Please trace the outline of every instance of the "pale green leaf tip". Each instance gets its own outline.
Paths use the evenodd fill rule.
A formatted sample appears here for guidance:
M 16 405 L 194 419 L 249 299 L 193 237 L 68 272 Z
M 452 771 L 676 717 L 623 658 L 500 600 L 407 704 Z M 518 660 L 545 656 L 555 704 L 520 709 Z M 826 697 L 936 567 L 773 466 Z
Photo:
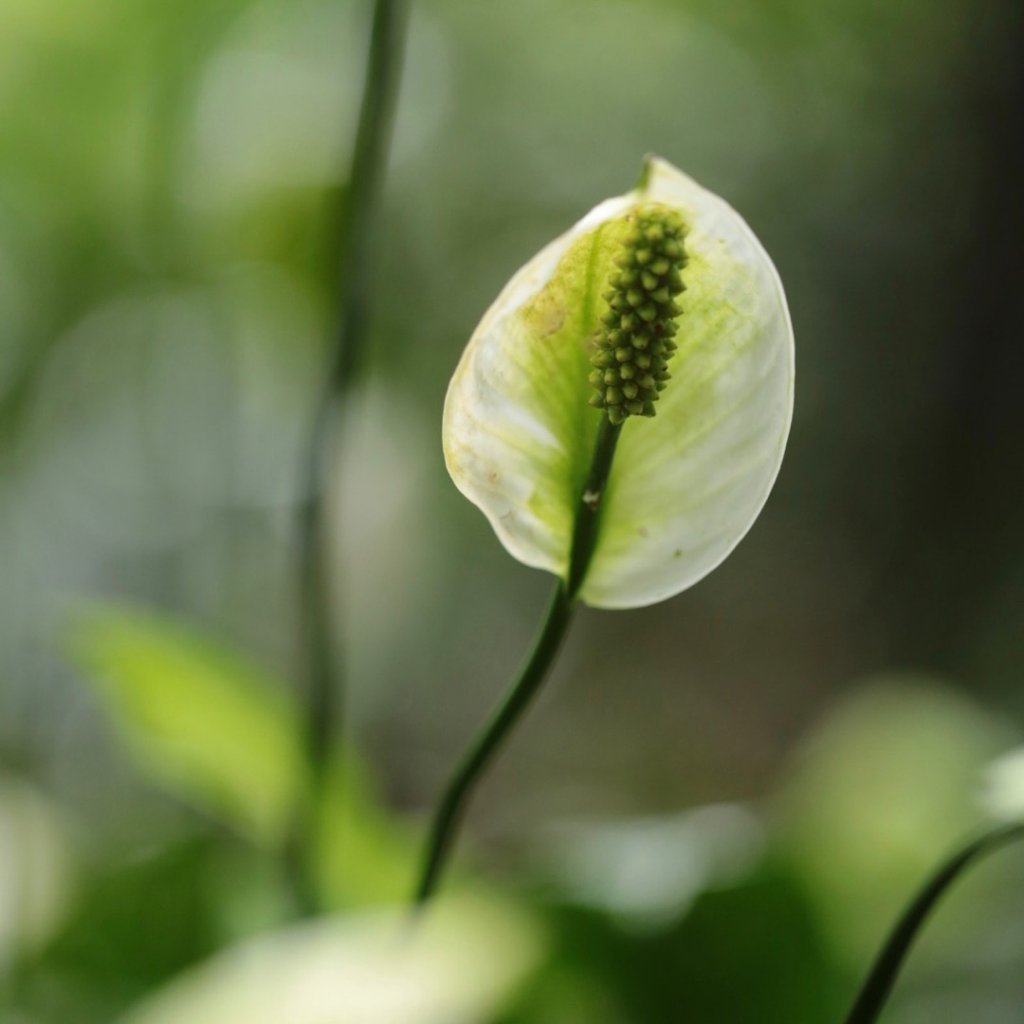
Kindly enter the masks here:
M 649 153 L 645 155 L 642 165 L 641 171 L 633 190 L 639 193 L 643 193 L 647 190 L 656 157 L 653 153 Z

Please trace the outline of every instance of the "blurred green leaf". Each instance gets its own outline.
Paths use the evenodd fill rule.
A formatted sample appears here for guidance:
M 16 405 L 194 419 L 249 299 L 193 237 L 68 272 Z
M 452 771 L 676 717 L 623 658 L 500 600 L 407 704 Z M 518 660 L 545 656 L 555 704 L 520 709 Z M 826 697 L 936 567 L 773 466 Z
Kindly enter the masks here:
M 405 831 L 397 820 L 384 809 L 375 792 L 373 782 L 363 764 L 350 753 L 346 756 L 336 758 L 321 811 L 320 844 L 316 860 L 316 886 L 327 906 L 339 909 L 383 903 L 400 903 L 409 897 L 420 852 L 418 839 Z
M 133 857 L 101 864 L 82 888 L 82 895 L 64 927 L 21 979 L 23 1009 L 40 1013 L 39 1019 L 103 1023 L 143 994 L 214 951 L 221 937 L 213 912 L 211 868 L 222 855 L 215 839 L 191 837 Z
M 777 798 L 780 846 L 794 861 L 821 916 L 824 932 L 850 967 L 859 973 L 871 956 L 889 922 L 922 877 L 958 838 L 983 820 L 977 798 L 984 765 L 1011 740 L 1005 725 L 965 698 L 927 676 L 888 675 L 861 686 L 826 716 L 804 745 Z
M 787 866 L 767 863 L 737 886 L 702 893 L 684 916 L 660 928 L 638 928 L 626 918 L 579 904 L 564 904 L 553 908 L 553 953 L 527 993 L 502 1019 L 502 1024 L 531 1024 L 536 1021 L 558 1020 L 561 1024 L 587 1024 L 594 1020 L 615 1024 L 662 1021 L 723 1022 L 730 1024 L 817 1024 L 834 1018 L 840 1004 L 834 967 L 823 954 L 809 904 Z
M 276 848 L 282 843 L 301 793 L 305 771 L 296 706 L 287 698 L 284 686 L 220 644 L 179 623 L 135 610 L 108 608 L 87 613 L 78 624 L 73 643 L 74 655 L 134 760 L 145 773 L 183 799 L 265 847 Z M 376 798 L 369 772 L 350 750 L 336 756 L 321 810 L 320 846 L 316 853 L 317 885 L 327 905 L 337 908 L 404 899 L 410 888 L 417 848 Z
M 903 965 L 921 930 L 947 891 L 962 874 L 979 859 L 1008 844 L 1024 838 L 1024 825 L 1019 823 L 1000 827 L 982 834 L 956 852 L 931 875 L 908 903 L 882 946 L 845 1024 L 875 1024 L 883 1010 L 902 969 Z
M 76 902 L 57 933 L 33 955 L 21 959 L 10 986 L 18 1007 L 33 1024 L 72 1022 L 79 1024 L 106 1024 L 146 994 L 227 945 L 282 925 L 292 912 L 279 863 L 261 851 L 224 835 L 190 834 L 128 853 L 108 851 L 82 873 Z M 8 1022 L 0 994 L 0 1021 Z
M 129 750 L 142 770 L 189 802 L 229 824 L 263 845 L 281 843 L 301 789 L 304 772 L 296 713 L 279 684 L 236 655 L 186 627 L 136 611 L 110 608 L 90 613 L 78 624 L 73 645 L 75 656 Z

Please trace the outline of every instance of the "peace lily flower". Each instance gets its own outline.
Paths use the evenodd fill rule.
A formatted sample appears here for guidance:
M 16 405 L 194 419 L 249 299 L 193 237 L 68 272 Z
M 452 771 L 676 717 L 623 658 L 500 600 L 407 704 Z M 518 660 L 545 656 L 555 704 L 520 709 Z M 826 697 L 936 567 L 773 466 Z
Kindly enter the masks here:
M 770 260 L 746 224 L 726 203 L 662 160 L 650 158 L 635 190 L 602 203 L 515 274 L 472 335 L 450 385 L 444 410 L 443 437 L 447 466 L 458 488 L 485 513 L 505 547 L 519 560 L 560 576 L 538 639 L 508 695 L 456 768 L 435 812 L 414 902 L 421 908 L 433 895 L 472 788 L 545 679 L 579 600 L 605 609 L 642 606 L 677 594 L 717 566 L 746 533 L 767 498 L 780 465 L 792 415 L 794 366 L 792 330 L 781 284 Z
M 506 549 L 519 560 L 567 579 L 580 496 L 602 504 L 592 554 L 576 596 L 594 607 L 621 608 L 642 606 L 670 597 L 697 582 L 729 554 L 757 518 L 778 473 L 791 421 L 794 378 L 793 335 L 783 290 L 774 266 L 747 224 L 729 205 L 662 159 L 650 158 L 637 188 L 600 204 L 515 273 L 472 335 L 448 389 L 442 437 L 447 467 L 457 487 L 483 511 Z M 584 494 L 601 421 L 624 425 L 603 494 Z

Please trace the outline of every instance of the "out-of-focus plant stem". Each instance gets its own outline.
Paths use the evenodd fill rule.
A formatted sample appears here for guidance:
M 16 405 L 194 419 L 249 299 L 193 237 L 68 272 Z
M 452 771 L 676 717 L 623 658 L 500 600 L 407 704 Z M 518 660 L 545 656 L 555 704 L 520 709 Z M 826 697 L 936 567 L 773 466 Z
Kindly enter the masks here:
M 575 607 L 577 594 L 584 580 L 597 539 L 601 503 L 622 425 L 612 425 L 606 416 L 602 416 L 590 470 L 577 507 L 566 580 L 558 582 L 533 649 L 504 700 L 458 765 L 447 785 L 435 812 L 420 875 L 413 899 L 414 906 L 421 910 L 436 891 L 471 794 L 489 764 L 544 682 L 566 635 Z
M 926 883 L 906 909 L 891 932 L 873 965 L 844 1024 L 875 1024 L 886 1003 L 912 945 L 929 915 L 945 892 L 969 865 L 977 859 L 1012 841 L 1024 838 L 1024 824 L 1017 823 L 991 830 L 968 844 L 947 860 Z
M 339 317 L 335 345 L 314 414 L 306 451 L 299 530 L 300 564 L 300 625 L 306 683 L 305 747 L 309 766 L 309 790 L 298 815 L 290 856 L 293 885 L 302 909 L 310 913 L 320 909 L 315 876 L 320 818 L 331 761 L 333 739 L 340 733 L 343 714 L 343 684 L 332 627 L 333 617 L 324 510 L 336 412 L 353 390 L 363 365 L 370 309 L 372 239 L 393 123 L 404 48 L 409 0 L 375 0 L 362 100 L 342 213 L 338 251 Z

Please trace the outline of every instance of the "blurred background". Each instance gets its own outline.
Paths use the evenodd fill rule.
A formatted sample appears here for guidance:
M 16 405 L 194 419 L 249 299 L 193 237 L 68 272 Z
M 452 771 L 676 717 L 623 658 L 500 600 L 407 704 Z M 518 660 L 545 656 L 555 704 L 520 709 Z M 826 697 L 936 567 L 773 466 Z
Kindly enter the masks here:
M 452 981 L 438 1012 L 423 995 L 372 1020 L 541 1022 L 838 1021 L 882 935 L 924 872 L 979 822 L 986 763 L 1019 742 L 1024 709 L 1019 667 L 1024 624 L 1024 428 L 1017 388 L 1024 377 L 1024 136 L 1024 11 L 1017 0 L 523 0 L 484 3 L 416 2 L 376 245 L 376 301 L 365 380 L 342 414 L 330 500 L 340 648 L 346 669 L 351 791 L 322 856 L 324 897 L 339 910 L 403 898 L 430 807 L 458 752 L 500 695 L 537 625 L 551 580 L 514 562 L 445 475 L 438 432 L 445 386 L 474 324 L 514 269 L 601 199 L 628 189 L 649 150 L 670 159 L 738 208 L 772 254 L 788 292 L 797 340 L 797 412 L 785 464 L 765 512 L 731 559 L 692 591 L 644 611 L 582 614 L 547 689 L 477 796 L 461 851 L 467 900 L 427 975 Z M 302 450 L 338 316 L 335 251 L 364 65 L 370 5 L 352 0 L 93 0 L 3 0 L 0 28 L 0 1020 L 17 1024 L 260 1021 L 258 987 L 287 966 L 295 993 L 327 993 L 347 935 L 301 934 L 320 951 L 286 960 L 272 943 L 294 937 L 278 855 L 297 779 L 297 521 Z M 1008 853 L 954 892 L 922 942 L 887 1020 L 1018 1022 L 1024 993 L 1024 867 Z M 355 988 L 415 975 L 421 963 L 365 967 L 332 1016 L 295 1016 L 297 1024 L 343 1021 Z M 219 950 L 255 942 L 271 968 L 246 974 Z M 497 970 L 466 991 L 468 951 Z

